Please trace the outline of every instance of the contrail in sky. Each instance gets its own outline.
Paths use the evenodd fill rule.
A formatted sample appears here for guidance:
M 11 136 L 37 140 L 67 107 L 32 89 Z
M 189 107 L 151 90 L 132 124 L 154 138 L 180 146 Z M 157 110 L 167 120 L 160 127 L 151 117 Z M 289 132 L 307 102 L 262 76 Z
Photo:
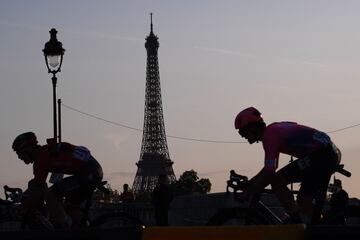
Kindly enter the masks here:
M 211 52 L 215 52 L 224 54 L 233 55 L 242 56 L 252 58 L 262 58 L 260 57 L 255 55 L 244 53 L 239 51 L 225 50 L 226 49 L 211 48 L 205 47 L 195 46 L 196 49 L 198 49 Z
M 108 38 L 112 39 L 127 40 L 125 41 L 139 42 L 143 43 L 145 39 L 141 38 L 137 38 L 125 36 L 119 36 L 121 35 L 103 33 L 87 31 L 72 30 L 66 29 L 62 29 L 62 31 L 75 34 L 79 34 L 91 36 Z
M 324 64 L 315 62 L 308 61 L 304 60 L 297 59 L 285 58 L 281 58 L 287 61 L 301 64 L 306 65 L 310 65 L 316 67 L 324 68 L 328 68 L 328 66 Z
M 266 57 L 242 52 L 238 51 L 229 50 L 216 48 L 203 47 L 199 46 L 195 46 L 194 48 L 199 49 L 204 51 L 213 52 L 230 55 L 234 55 L 246 57 L 256 59 L 262 59 L 266 58 Z M 304 65 L 308 65 L 316 67 L 326 68 L 328 67 L 327 65 L 315 62 L 298 59 L 293 58 L 279 57 L 275 57 L 278 59 L 284 60 L 284 61 L 296 63 Z
M 57 28 L 57 30 L 74 34 L 85 35 L 97 37 L 100 37 L 113 39 L 124 40 L 134 42 L 141 42 L 141 43 L 145 40 L 142 38 L 138 38 L 126 36 L 119 36 L 121 35 L 103 33 L 90 31 L 84 31 L 67 29 Z M 0 21 L 0 25 L 11 27 L 23 28 L 35 30 L 49 30 L 49 27 L 41 26 L 26 24 L 11 23 L 9 22 Z
M 114 39 L 143 43 L 144 39 L 142 38 L 138 38 L 126 36 L 122 36 L 114 34 L 103 33 L 90 31 L 84 31 L 58 28 L 58 30 L 74 34 L 84 35 Z M 194 48 L 210 52 L 214 52 L 222 54 L 241 56 L 249 58 L 258 59 L 263 59 L 267 57 L 241 52 L 242 51 L 237 51 L 215 48 L 205 47 L 199 46 L 195 46 Z M 15 27 L 22 28 L 37 30 L 48 30 L 49 27 L 33 25 L 29 24 L 23 24 L 0 21 L 0 25 L 11 27 Z M 320 63 L 309 61 L 299 59 L 282 57 L 275 57 L 278 59 L 285 60 L 283 61 L 291 62 L 304 65 L 308 65 L 316 67 L 327 68 L 328 66 Z
M 39 30 L 47 30 L 48 28 L 49 27 L 40 26 L 25 24 L 13 23 L 2 21 L 0 21 L 0 25 L 6 26 L 9 27 L 14 27 L 30 29 Z

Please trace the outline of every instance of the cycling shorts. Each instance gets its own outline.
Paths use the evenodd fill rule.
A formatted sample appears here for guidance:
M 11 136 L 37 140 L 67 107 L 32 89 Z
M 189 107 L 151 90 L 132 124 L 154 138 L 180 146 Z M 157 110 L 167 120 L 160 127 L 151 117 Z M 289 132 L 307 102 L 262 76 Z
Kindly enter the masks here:
M 319 191 L 323 192 L 326 191 L 331 177 L 340 161 L 340 154 L 338 150 L 335 145 L 329 144 L 317 150 L 306 157 L 298 159 L 290 163 L 278 171 L 277 174 L 283 178 L 289 183 L 301 183 L 300 192 L 311 194 L 313 195 L 318 193 Z

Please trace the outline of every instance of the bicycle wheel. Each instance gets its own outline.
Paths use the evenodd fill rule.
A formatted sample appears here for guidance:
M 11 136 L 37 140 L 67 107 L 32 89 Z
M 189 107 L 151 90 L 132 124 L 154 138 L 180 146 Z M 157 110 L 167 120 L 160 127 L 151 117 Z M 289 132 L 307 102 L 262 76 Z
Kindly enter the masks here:
M 146 225 L 139 219 L 126 213 L 120 212 L 116 213 L 112 213 L 103 215 L 97 218 L 93 221 L 91 223 L 90 227 L 101 228 L 108 228 L 129 227 L 142 227 Z
M 266 225 L 271 224 L 270 220 L 265 216 L 259 212 L 254 209 L 250 208 L 236 207 L 234 208 L 228 208 L 219 210 L 217 213 L 210 218 L 206 225 L 210 226 L 227 225 Z

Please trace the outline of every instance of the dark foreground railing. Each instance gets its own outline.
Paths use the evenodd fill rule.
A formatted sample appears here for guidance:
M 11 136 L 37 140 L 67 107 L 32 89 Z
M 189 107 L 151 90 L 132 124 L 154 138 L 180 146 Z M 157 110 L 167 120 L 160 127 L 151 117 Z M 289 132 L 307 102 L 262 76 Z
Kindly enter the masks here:
M 282 225 L 270 226 L 266 226 L 210 227 L 198 226 L 200 227 L 158 227 L 136 228 L 93 229 L 66 231 L 55 230 L 51 231 L 38 231 L 0 232 L 0 239 L 5 240 L 9 239 L 14 240 L 23 239 L 28 240 L 57 239 L 61 240 L 78 239 L 83 240 L 87 239 L 96 240 L 110 240 L 114 239 L 131 240 L 229 240 L 242 239 L 263 240 L 267 239 L 288 240 L 316 240 L 320 239 L 333 240 L 341 240 L 360 239 L 360 226 L 349 226 L 345 227 L 335 226 L 327 226 L 307 227 L 304 225 Z

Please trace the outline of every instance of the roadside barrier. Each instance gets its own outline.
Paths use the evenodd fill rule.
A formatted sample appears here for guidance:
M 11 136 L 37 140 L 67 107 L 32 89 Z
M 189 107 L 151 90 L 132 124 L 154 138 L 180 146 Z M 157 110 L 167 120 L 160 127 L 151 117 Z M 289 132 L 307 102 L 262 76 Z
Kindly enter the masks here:
M 317 240 L 321 239 L 328 240 L 360 240 L 360 225 L 348 226 L 309 226 L 305 228 L 305 225 L 277 225 L 267 226 L 263 225 L 261 226 L 242 226 L 208 227 L 204 226 L 194 227 L 156 227 L 136 228 L 130 227 L 107 229 L 88 229 L 64 231 L 60 230 L 47 231 L 39 230 L 11 231 L 0 231 L 0 239 L 5 240 L 9 239 L 14 240 L 45 240 L 49 239 L 62 240 L 78 239 L 83 240 L 109 240 L 113 239 L 132 240 L 243 240 Z
M 239 226 L 231 227 L 233 226 L 219 227 L 148 227 L 143 230 L 143 236 L 142 240 L 224 240 L 237 240 L 241 239 L 262 240 L 283 240 L 304 240 L 305 225 L 298 224 L 300 225 L 286 225 L 264 226 Z
M 360 238 L 360 225 L 353 225 L 349 226 L 309 226 L 306 228 L 305 235 L 305 239 L 308 240 L 322 240 L 320 239 L 329 240 L 359 240 Z
M 137 227 L 122 227 L 124 228 L 102 229 L 95 229 L 91 228 L 75 230 L 34 230 L 12 231 L 6 231 L 0 232 L 0 239 L 3 240 L 61 240 L 110 240 L 114 239 L 129 240 L 141 240 L 142 236 L 142 232 L 143 228 Z

